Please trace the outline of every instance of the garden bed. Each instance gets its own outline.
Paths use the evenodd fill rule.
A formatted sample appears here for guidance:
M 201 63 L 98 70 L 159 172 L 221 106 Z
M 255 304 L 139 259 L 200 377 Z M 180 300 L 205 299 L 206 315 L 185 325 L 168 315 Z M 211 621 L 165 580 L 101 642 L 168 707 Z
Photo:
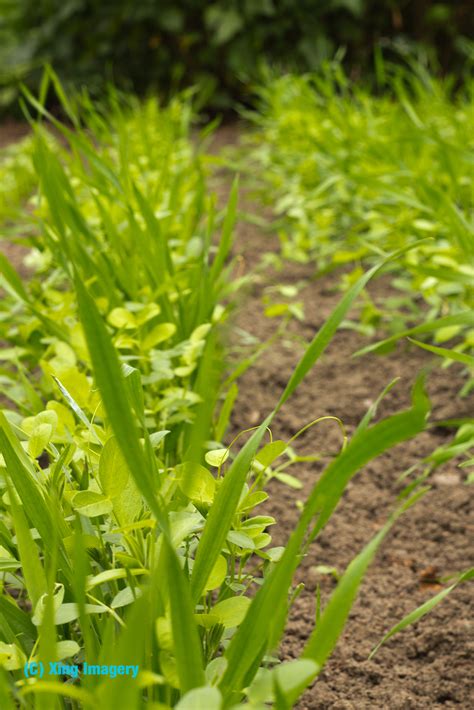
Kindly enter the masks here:
M 383 647 L 372 661 L 366 660 L 372 648 L 395 623 L 442 588 L 438 581 L 472 564 L 472 495 L 456 465 L 452 462 L 431 476 L 432 490 L 400 520 L 390 534 L 364 582 L 341 641 L 320 678 L 299 703 L 301 709 L 391 708 L 469 707 L 474 688 L 469 660 L 472 650 L 472 591 L 468 585 L 460 587 L 428 616 Z M 443 371 L 428 353 L 402 343 L 391 356 L 351 359 L 351 354 L 368 341 L 353 331 L 340 330 L 325 355 L 273 423 L 273 436 L 287 440 L 312 419 L 328 414 L 340 417 L 351 434 L 374 399 L 397 376 L 401 380 L 382 402 L 377 416 L 387 415 L 407 406 L 414 376 L 422 367 L 434 365 L 428 376 L 428 389 L 433 405 L 432 421 L 472 414 L 472 401 L 457 399 L 462 382 L 457 364 Z M 435 426 L 422 435 L 376 459 L 350 483 L 338 509 L 299 569 L 297 580 L 306 586 L 294 605 L 283 650 L 286 658 L 297 658 L 314 623 L 316 587 L 319 583 L 323 605 L 335 586 L 335 576 L 315 571 L 315 566 L 324 565 L 340 572 L 385 522 L 403 485 L 396 480 L 402 473 L 449 439 L 449 430 Z M 311 266 L 285 264 L 283 271 L 265 270 L 241 305 L 233 324 L 262 341 L 272 335 L 278 323 L 263 314 L 262 296 L 269 285 L 307 282 L 298 297 L 304 303 L 304 321 L 292 320 L 284 337 L 271 346 L 240 379 L 238 405 L 234 411 L 230 436 L 261 422 L 271 409 L 303 352 L 302 341 L 309 341 L 339 300 L 338 273 L 313 281 Z M 304 484 L 301 492 L 277 483 L 270 484 L 271 501 L 265 510 L 280 523 L 273 529 L 274 543 L 283 545 L 298 519 L 297 499 L 305 499 L 322 468 L 319 464 L 300 464 L 291 471 Z M 234 251 L 242 255 L 241 269 L 253 269 L 262 253 L 277 250 L 276 238 L 251 225 L 239 223 Z M 333 422 L 323 422 L 304 435 L 297 445 L 299 452 L 338 451 L 341 435 Z M 20 268 L 24 252 L 21 247 L 0 243 L 14 265 Z M 225 128 L 217 135 L 216 146 L 236 141 L 238 128 Z M 390 286 L 381 279 L 370 288 L 375 300 Z M 230 335 L 237 343 L 239 330 L 232 330 Z M 227 185 L 220 184 L 219 191 L 227 192 Z
M 397 523 L 365 579 L 345 632 L 321 676 L 297 706 L 303 710 L 386 708 L 393 710 L 441 707 L 469 707 L 474 691 L 471 667 L 473 648 L 472 591 L 469 585 L 459 587 L 445 603 L 384 646 L 370 662 L 367 658 L 372 648 L 395 623 L 442 588 L 437 581 L 472 564 L 472 540 L 474 536 L 472 491 L 453 461 L 431 476 L 432 490 Z M 322 361 L 315 366 L 303 385 L 288 402 L 272 427 L 274 437 L 287 440 L 312 419 L 329 414 L 340 417 L 351 434 L 373 400 L 395 376 L 401 380 L 382 402 L 377 416 L 386 416 L 408 405 L 413 378 L 421 368 L 434 366 L 428 376 L 428 390 L 433 406 L 432 421 L 472 415 L 473 401 L 457 397 L 463 382 L 457 364 L 443 371 L 434 357 L 405 343 L 389 356 L 350 357 L 368 341 L 351 330 L 339 330 Z M 316 573 L 314 566 L 334 567 L 340 572 L 382 526 L 395 505 L 395 499 L 403 486 L 396 480 L 406 470 L 449 439 L 449 430 L 435 427 L 373 461 L 350 483 L 339 507 L 296 574 L 306 587 L 294 606 L 284 645 L 286 658 L 298 657 L 314 623 L 316 584 L 320 584 L 323 605 L 336 585 L 335 577 Z M 234 324 L 263 341 L 273 333 L 277 323 L 263 314 L 262 298 L 266 288 L 279 283 L 291 285 L 307 279 L 307 285 L 298 296 L 304 303 L 304 322 L 293 319 L 285 339 L 270 347 L 242 378 L 231 435 L 260 422 L 273 406 L 302 353 L 301 338 L 308 342 L 330 313 L 340 297 L 337 272 L 313 281 L 311 266 L 286 263 L 281 272 L 267 272 L 242 305 Z M 322 466 L 299 464 L 292 471 L 305 486 L 300 492 L 275 481 L 270 484 L 270 502 L 266 512 L 278 520 L 273 532 L 275 544 L 284 544 L 298 518 L 297 499 L 305 500 Z M 278 250 L 276 237 L 261 232 L 256 226 L 239 224 L 235 250 L 241 254 L 248 269 L 253 267 L 262 253 Z M 341 435 L 333 422 L 324 422 L 303 435 L 297 451 L 312 453 L 319 450 L 337 451 Z M 237 141 L 238 129 L 226 127 L 217 138 L 217 146 Z M 379 278 L 369 290 L 376 300 L 390 289 L 388 282 Z M 243 206 L 255 212 L 255 203 Z

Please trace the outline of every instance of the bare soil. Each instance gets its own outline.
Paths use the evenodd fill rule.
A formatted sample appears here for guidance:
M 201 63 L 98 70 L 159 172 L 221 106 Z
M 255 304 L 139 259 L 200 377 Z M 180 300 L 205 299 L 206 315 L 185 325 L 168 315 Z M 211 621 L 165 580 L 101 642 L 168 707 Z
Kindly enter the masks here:
M 431 475 L 431 491 L 403 516 L 385 541 L 362 586 L 341 640 L 319 679 L 298 704 L 300 710 L 338 710 L 440 708 L 474 708 L 473 656 L 474 636 L 472 583 L 459 586 L 444 602 L 415 625 L 392 638 L 370 662 L 367 655 L 386 632 L 405 615 L 442 589 L 441 579 L 474 565 L 474 541 L 473 490 L 456 464 L 451 462 Z M 422 367 L 428 370 L 428 391 L 433 404 L 432 422 L 474 414 L 474 402 L 457 396 L 462 385 L 461 367 L 440 368 L 436 358 L 410 344 L 402 344 L 390 356 L 351 357 L 368 339 L 351 330 L 339 330 L 325 355 L 285 406 L 272 427 L 275 438 L 288 439 L 305 424 L 324 414 L 340 417 L 351 433 L 375 398 L 395 376 L 401 379 L 381 404 L 377 418 L 387 416 L 409 406 L 411 385 Z M 297 658 L 312 630 L 315 614 L 315 591 L 319 583 L 323 605 L 337 584 L 332 576 L 319 574 L 314 567 L 327 564 L 341 572 L 386 521 L 404 484 L 397 480 L 402 473 L 452 437 L 448 429 L 434 425 L 415 439 L 399 445 L 367 466 L 351 481 L 335 514 L 306 557 L 295 581 L 304 583 L 306 588 L 293 606 L 282 649 L 282 658 Z M 304 322 L 293 320 L 284 337 L 271 347 L 241 379 L 239 395 L 233 417 L 231 435 L 260 422 L 274 406 L 303 351 L 303 342 L 309 342 L 341 297 L 338 273 L 314 280 L 314 267 L 287 263 L 279 273 L 268 269 L 245 296 L 234 322 L 233 342 L 239 342 L 239 328 L 263 341 L 273 333 L 277 323 L 263 314 L 262 295 L 274 284 L 294 284 L 307 279 L 307 284 L 298 297 L 304 304 Z M 270 530 L 275 544 L 284 544 L 298 519 L 297 500 L 305 500 L 324 465 L 300 464 L 289 470 L 304 484 L 299 492 L 272 481 L 266 512 L 276 518 L 279 524 Z M 235 252 L 246 269 L 252 269 L 265 252 L 278 250 L 277 238 L 243 221 L 238 225 Z M 297 449 L 305 453 L 337 451 L 341 437 L 335 424 L 327 421 L 306 432 Z M 225 126 L 218 135 L 213 148 L 218 151 L 238 140 L 238 128 Z M 393 290 L 383 276 L 368 289 L 376 301 Z M 243 209 L 262 213 L 261 207 L 244 199 Z M 217 186 L 223 197 L 228 189 L 223 171 Z

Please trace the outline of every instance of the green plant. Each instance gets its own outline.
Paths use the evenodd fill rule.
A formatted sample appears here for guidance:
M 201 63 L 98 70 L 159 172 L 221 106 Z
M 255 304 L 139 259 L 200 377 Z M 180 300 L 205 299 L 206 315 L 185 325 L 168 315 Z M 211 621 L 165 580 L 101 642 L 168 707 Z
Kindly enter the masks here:
M 191 116 L 188 106 L 175 101 L 164 111 L 153 100 L 144 104 L 110 110 L 110 129 L 99 114 L 88 108 L 88 128 L 72 131 L 57 124 L 70 141 L 70 151 L 49 145 L 48 133 L 39 128 L 34 159 L 42 193 L 34 212 L 42 235 L 31 242 L 36 246 L 29 260 L 39 274 L 24 287 L 4 259 L 4 274 L 13 300 L 4 300 L 3 328 L 14 349 L 2 352 L 4 361 L 15 361 L 21 373 L 41 368 L 40 387 L 45 400 L 55 397 L 59 383 L 92 418 L 98 401 L 91 392 L 88 359 L 72 293 L 64 288 L 72 276 L 71 265 L 76 263 L 114 333 L 114 343 L 128 366 L 139 365 L 149 394 L 147 417 L 155 419 L 157 431 L 163 431 L 172 424 L 181 424 L 163 443 L 164 450 L 174 456 L 185 443 L 200 396 L 202 355 L 209 343 L 208 357 L 219 367 L 219 345 L 214 335 L 227 312 L 222 302 L 240 283 L 228 281 L 232 268 L 226 262 L 237 205 L 237 185 L 233 189 L 226 217 L 217 216 L 213 200 L 204 194 L 203 172 L 200 157 L 187 138 Z M 37 408 L 37 396 L 31 389 L 18 384 L 17 371 L 8 367 L 3 370 L 5 393 L 27 414 Z M 223 227 L 218 249 L 212 241 L 216 222 Z M 48 339 L 45 349 L 42 331 Z
M 199 160 L 187 138 L 189 112 L 176 101 L 165 111 L 153 103 L 113 109 L 108 122 L 86 102 L 87 125 L 66 103 L 76 130 L 56 124 L 69 141 L 70 151 L 52 150 L 41 126 L 37 127 L 34 162 L 41 188 L 36 210 L 40 231 L 34 240 L 41 278 L 24 285 L 6 258 L 0 261 L 2 283 L 10 294 L 2 314 L 2 335 L 11 345 L 2 375 L 6 393 L 18 408 L 0 413 L 1 548 L 0 645 L 2 707 L 128 707 L 187 708 L 262 707 L 267 701 L 288 708 L 320 671 L 337 641 L 365 571 L 391 524 L 425 491 L 407 489 L 405 499 L 386 525 L 348 567 L 298 661 L 279 665 L 270 654 L 277 648 L 294 595 L 292 579 L 302 555 L 330 519 L 348 482 L 366 463 L 389 448 L 423 430 L 430 407 L 420 379 L 414 387 L 411 408 L 373 424 L 373 407 L 313 487 L 286 548 L 270 548 L 272 518 L 255 511 L 267 496 L 264 487 L 270 476 L 285 472 L 276 462 L 286 452 L 292 461 L 291 441 L 262 444 L 274 417 L 323 354 L 358 296 L 387 260 L 376 265 L 353 284 L 307 348 L 276 405 L 237 453 L 222 443 L 236 391 L 232 387 L 218 410 L 221 362 L 218 325 L 225 314 L 224 304 L 237 286 L 228 260 L 238 192 L 234 186 L 217 243 L 213 239 L 215 220 L 213 200 L 206 197 Z M 50 670 L 50 663 L 72 658 L 61 674 L 25 678 L 25 667 Z M 109 677 L 111 665 L 137 669 L 134 676 Z M 109 670 L 102 675 L 85 673 L 85 663 Z M 169 368 L 165 382 L 150 375 L 164 369 Z
M 33 190 L 35 185 L 35 178 L 32 157 L 34 141 L 30 135 L 18 142 L 0 149 L 0 223 L 4 224 L 7 220 L 18 219 L 20 210 L 23 202 Z
M 103 318 L 79 277 L 75 282 L 79 311 L 104 413 L 88 426 L 90 437 L 81 447 L 48 439 L 57 419 L 48 412 L 13 427 L 2 414 L 0 430 L 8 513 L 4 530 L 6 585 L 12 599 L 3 596 L 2 614 L 6 636 L 4 650 L 6 666 L 19 681 L 19 697 L 58 693 L 85 707 L 99 703 L 111 708 L 119 696 L 130 707 L 142 707 L 145 698 L 159 700 L 166 708 L 195 700 L 204 693 L 208 707 L 230 707 L 247 692 L 249 707 L 259 707 L 262 701 L 281 698 L 290 708 L 303 688 L 315 678 L 336 643 L 361 579 L 385 533 L 398 515 L 422 493 L 409 498 L 344 574 L 305 649 L 302 662 L 273 669 L 264 656 L 278 644 L 288 610 L 288 592 L 301 554 L 328 522 L 348 481 L 365 463 L 394 444 L 423 430 L 429 406 L 420 381 L 415 387 L 412 409 L 371 425 L 369 413 L 341 454 L 331 463 L 311 493 L 286 548 L 265 552 L 271 537 L 262 531 L 274 521 L 251 513 L 265 497 L 252 489 L 251 463 L 272 420 L 326 348 L 345 313 L 372 274 L 368 273 L 351 289 L 316 336 L 302 358 L 273 412 L 264 420 L 223 474 L 224 453 L 213 458 L 221 473 L 217 479 L 203 466 L 201 439 L 181 465 L 160 469 L 147 431 L 140 387 L 130 388 L 126 380 L 138 373 L 124 374 Z M 136 683 L 131 679 L 83 679 L 81 686 L 42 680 L 23 685 L 21 669 L 28 658 L 44 663 L 73 655 L 80 661 L 98 658 L 101 664 L 137 664 L 142 670 Z M 283 451 L 275 442 L 264 447 L 259 456 L 269 463 Z M 262 573 L 244 565 L 255 551 L 263 561 Z M 35 457 L 46 446 L 49 466 L 42 469 Z M 258 590 L 252 601 L 244 595 L 258 581 Z M 25 452 L 15 431 L 27 442 Z M 27 613 L 27 598 L 34 606 Z M 130 605 L 129 616 L 120 610 Z M 24 632 L 14 641 L 17 628 Z
M 392 268 L 392 285 L 398 290 L 374 303 L 367 294 L 357 320 L 345 324 L 372 336 L 381 327 L 396 333 L 421 322 L 440 322 L 433 339 L 438 345 L 457 337 L 456 352 L 470 354 L 473 344 L 472 322 L 474 261 L 471 176 L 473 96 L 471 81 L 453 98 L 451 81 L 434 80 L 420 64 L 405 69 L 386 64 L 379 56 L 378 73 L 379 84 L 390 91 L 375 97 L 362 85 L 349 81 L 338 62 L 329 63 L 318 73 L 302 76 L 289 75 L 270 80 L 260 91 L 260 111 L 251 115 L 256 127 L 251 142 L 254 147 L 253 158 L 264 181 L 263 192 L 275 205 L 275 220 L 284 258 L 315 262 L 317 273 L 352 265 L 353 273 L 344 272 L 343 287 L 359 277 L 362 266 L 388 251 L 408 245 L 415 245 Z

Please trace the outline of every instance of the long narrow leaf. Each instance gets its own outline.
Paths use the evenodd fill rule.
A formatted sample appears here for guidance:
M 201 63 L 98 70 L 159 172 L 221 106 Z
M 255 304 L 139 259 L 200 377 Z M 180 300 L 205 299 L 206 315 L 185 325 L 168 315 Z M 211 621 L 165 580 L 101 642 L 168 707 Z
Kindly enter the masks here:
M 303 651 L 302 657 L 315 661 L 321 670 L 331 654 L 341 634 L 358 591 L 360 584 L 382 541 L 401 514 L 417 501 L 429 489 L 425 489 L 416 493 L 398 508 L 381 530 L 351 562 L 344 573 L 322 614 Z
M 263 437 L 265 429 L 271 422 L 275 415 L 295 390 L 312 367 L 328 346 L 335 332 L 355 300 L 371 278 L 387 263 L 405 250 L 401 250 L 376 265 L 359 279 L 341 300 L 326 322 L 318 332 L 298 364 L 275 409 L 255 432 L 236 458 L 226 475 L 222 485 L 219 489 L 207 519 L 205 528 L 197 550 L 192 579 L 193 597 L 198 599 L 221 550 L 223 544 L 230 529 L 250 463 Z
M 411 338 L 409 338 L 410 341 L 419 347 L 439 356 L 445 359 L 448 359 L 456 361 L 466 365 L 471 368 L 474 368 L 474 357 L 471 356 L 465 353 L 460 352 L 453 349 L 439 347 L 424 343 Z
M 39 599 L 46 591 L 46 578 L 42 567 L 37 548 L 32 536 L 21 506 L 17 502 L 15 498 L 15 494 L 10 485 L 8 488 L 9 492 L 12 515 L 15 528 L 19 555 L 22 566 L 23 574 L 27 591 L 30 599 L 34 608 Z
M 180 566 L 174 549 L 167 542 L 167 569 L 170 607 L 174 647 L 178 674 L 180 681 L 180 689 L 183 694 L 188 691 L 205 684 L 205 680 L 201 647 L 201 643 L 194 617 L 194 606 L 190 591 L 190 586 Z
M 393 636 L 419 620 L 445 599 L 458 585 L 461 582 L 474 578 L 474 567 L 459 577 L 455 583 L 444 589 L 411 612 L 392 628 L 373 649 L 370 654 L 369 659 L 375 655 L 381 646 Z
M 464 311 L 453 315 L 445 316 L 403 331 L 381 341 L 376 342 L 358 350 L 353 356 L 356 357 L 369 353 L 381 351 L 393 345 L 399 340 L 411 335 L 415 335 L 433 332 L 445 327 L 449 327 L 458 325 L 472 327 L 474 326 L 474 311 Z
M 113 431 L 135 482 L 165 532 L 169 529 L 166 515 L 156 495 L 148 465 L 141 445 L 135 420 L 133 416 L 133 406 L 128 397 L 122 369 L 103 320 L 93 300 L 87 292 L 79 277 L 76 276 L 75 284 L 78 301 L 79 312 L 93 366 L 94 375 Z
M 226 695 L 251 680 L 248 675 L 250 669 L 258 667 L 258 656 L 262 657 L 267 647 L 262 645 L 262 639 L 272 638 L 272 643 L 276 641 L 272 626 L 273 620 L 280 621 L 282 604 L 286 603 L 285 599 L 295 570 L 298 565 L 301 548 L 311 522 L 317 515 L 317 523 L 312 536 L 321 531 L 337 504 L 348 482 L 366 463 L 398 443 L 414 436 L 424 429 L 428 408 L 428 404 L 420 381 L 414 389 L 414 406 L 405 412 L 395 415 L 359 432 L 351 441 L 343 452 L 330 464 L 310 495 L 297 526 L 288 541 L 282 557 L 255 596 L 244 620 L 232 640 L 226 652 L 228 666 L 221 683 L 221 688 Z

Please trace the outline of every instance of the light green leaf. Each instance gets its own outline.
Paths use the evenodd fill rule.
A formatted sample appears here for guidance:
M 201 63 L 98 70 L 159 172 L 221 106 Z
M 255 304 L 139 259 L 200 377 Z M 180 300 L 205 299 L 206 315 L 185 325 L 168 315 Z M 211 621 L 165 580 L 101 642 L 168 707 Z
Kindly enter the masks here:
M 137 488 L 115 437 L 111 437 L 106 443 L 102 451 L 99 461 L 99 476 L 102 488 L 107 497 L 111 500 L 114 512 L 120 524 L 125 525 L 134 521 L 142 509 L 142 497 Z
M 0 667 L 8 671 L 14 671 L 22 668 L 26 660 L 26 656 L 18 646 L 14 644 L 8 644 L 0 640 Z
M 221 554 L 217 559 L 215 564 L 207 581 L 204 591 L 210 591 L 219 588 L 227 575 L 227 563 L 226 558 Z
M 253 539 L 246 534 L 240 531 L 230 530 L 227 535 L 227 541 L 232 544 L 237 546 L 245 550 L 255 550 L 255 544 Z
M 111 512 L 113 508 L 112 501 L 101 494 L 94 491 L 86 490 L 88 491 L 80 491 L 73 496 L 71 504 L 74 509 L 82 515 L 89 517 L 94 517 L 107 514 Z
M 61 605 L 55 614 L 54 621 L 55 625 L 59 625 L 69 623 L 79 618 L 79 609 L 77 604 L 73 603 L 66 603 Z M 103 605 L 89 604 L 85 604 L 85 614 L 96 614 L 107 613 L 108 611 L 107 607 Z
M 222 706 L 222 696 L 218 689 L 214 687 L 207 686 L 205 687 L 197 688 L 185 694 L 175 706 L 175 710 L 221 710 Z
M 288 445 L 283 441 L 277 440 L 268 444 L 260 451 L 256 457 L 256 460 L 265 468 L 269 467 L 286 449 Z
M 65 640 L 57 643 L 56 646 L 56 660 L 60 661 L 66 658 L 69 658 L 78 654 L 80 650 L 80 646 L 75 641 L 71 640 Z
M 225 628 L 233 628 L 239 626 L 243 620 L 252 601 L 246 597 L 240 596 L 238 597 L 232 597 L 217 603 L 211 610 L 211 616 L 218 618 L 218 623 L 222 624 Z
M 53 428 L 51 424 L 45 422 L 39 424 L 35 427 L 31 436 L 28 442 L 28 452 L 32 458 L 38 457 L 48 445 L 53 433 Z
M 208 464 L 214 467 L 219 468 L 227 460 L 229 456 L 229 452 L 228 448 L 223 448 L 219 449 L 216 449 L 209 451 L 205 454 L 205 459 Z
M 150 436 L 150 442 L 153 447 L 154 448 L 158 448 L 161 443 L 166 436 L 166 435 L 170 433 L 170 430 L 161 430 L 163 431 L 153 432 Z
M 137 322 L 135 317 L 133 313 L 121 307 L 117 307 L 110 312 L 107 317 L 108 322 L 114 327 L 118 329 L 135 329 L 137 326 Z
M 215 494 L 216 482 L 211 473 L 205 468 L 199 464 L 190 462 L 186 462 L 177 466 L 175 470 L 178 484 L 182 492 L 192 501 L 196 503 L 209 505 L 213 502 Z
M 110 605 L 113 609 L 119 608 L 130 604 L 134 602 L 137 598 L 141 596 L 142 591 L 138 588 L 133 589 L 128 586 L 118 592 L 113 599 Z
M 171 537 L 172 543 L 176 548 L 191 534 L 201 529 L 204 523 L 204 517 L 198 512 L 190 512 L 186 509 L 185 511 L 171 512 L 169 515 L 171 531 Z
M 143 338 L 142 345 L 143 349 L 146 351 L 167 340 L 175 334 L 176 330 L 176 326 L 172 323 L 161 323 L 152 328 L 152 330 Z

